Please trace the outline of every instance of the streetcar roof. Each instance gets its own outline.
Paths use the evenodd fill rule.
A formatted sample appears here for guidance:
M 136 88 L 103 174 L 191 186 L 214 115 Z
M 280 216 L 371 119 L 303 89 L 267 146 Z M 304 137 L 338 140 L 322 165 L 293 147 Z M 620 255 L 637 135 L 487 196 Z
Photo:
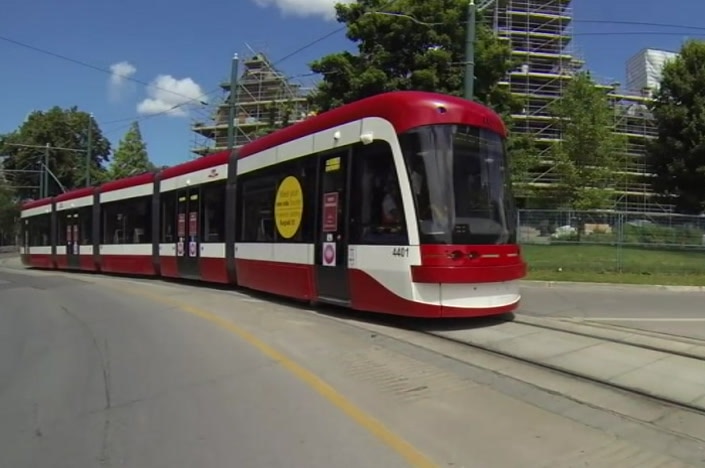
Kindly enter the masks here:
M 505 136 L 507 131 L 500 117 L 489 108 L 481 104 L 458 97 L 430 92 L 414 91 L 396 91 L 376 95 L 330 110 L 257 139 L 243 146 L 238 152 L 238 158 L 244 158 L 282 144 L 334 127 L 366 118 L 376 117 L 385 119 L 393 125 L 398 134 L 424 125 L 451 123 L 464 124 L 487 128 Z
M 93 195 L 95 192 L 96 187 L 89 187 L 85 188 L 75 189 L 65 193 L 60 194 L 55 197 L 55 201 L 58 202 L 77 199 L 80 198 Z
M 40 207 L 46 205 L 50 204 L 52 202 L 52 198 L 45 198 L 43 199 L 33 200 L 27 201 L 22 204 L 22 208 L 23 210 Z
M 436 93 L 417 91 L 396 91 L 377 95 L 335 108 L 257 139 L 239 149 L 238 154 L 239 159 L 247 157 L 300 138 L 334 127 L 366 118 L 378 117 L 389 121 L 399 134 L 420 126 L 436 124 L 464 124 L 486 128 L 506 136 L 506 128 L 499 116 L 489 108 L 481 104 L 458 97 Z M 227 163 L 230 157 L 230 151 L 223 151 L 160 170 L 158 177 L 161 181 Z M 150 172 L 135 176 L 108 182 L 97 187 L 100 194 L 153 182 L 157 174 Z M 22 209 L 28 209 L 50 204 L 53 200 L 62 201 L 85 197 L 95 192 L 96 186 L 73 190 L 55 197 L 29 201 L 22 204 Z
M 228 163 L 230 156 L 230 151 L 223 151 L 221 152 L 215 153 L 190 161 L 166 168 L 160 172 L 159 179 L 164 180 L 191 173 Z
M 156 174 L 152 172 L 147 172 L 139 175 L 107 182 L 99 186 L 99 193 L 106 193 L 130 187 L 133 187 L 153 182 Z

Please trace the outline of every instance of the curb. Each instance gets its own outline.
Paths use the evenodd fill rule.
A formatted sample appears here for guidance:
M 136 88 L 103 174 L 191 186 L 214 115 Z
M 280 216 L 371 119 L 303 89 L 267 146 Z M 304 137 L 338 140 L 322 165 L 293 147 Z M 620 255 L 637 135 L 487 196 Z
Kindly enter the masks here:
M 637 330 L 624 331 L 604 328 L 583 322 L 571 322 L 554 318 L 541 318 L 516 314 L 513 321 L 522 324 L 539 326 L 558 331 L 566 332 L 623 344 L 647 348 L 656 351 L 670 353 L 684 357 L 705 360 L 705 343 L 698 340 L 686 337 L 681 341 L 642 334 Z
M 572 281 L 555 281 L 533 280 L 521 280 L 519 284 L 527 286 L 542 287 L 548 288 L 557 287 L 590 287 L 608 289 L 623 289 L 646 290 L 657 290 L 673 292 L 705 292 L 705 286 L 690 286 L 637 284 L 619 283 L 578 282 Z

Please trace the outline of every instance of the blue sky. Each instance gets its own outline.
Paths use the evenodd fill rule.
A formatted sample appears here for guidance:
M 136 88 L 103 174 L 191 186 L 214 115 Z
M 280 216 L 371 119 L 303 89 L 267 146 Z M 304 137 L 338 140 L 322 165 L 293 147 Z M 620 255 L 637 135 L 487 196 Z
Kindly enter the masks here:
M 275 61 L 338 27 L 331 17 L 333 0 L 216 0 L 201 4 L 179 0 L 125 0 L 105 3 L 86 0 L 5 0 L 0 18 L 0 35 L 108 70 L 113 65 L 122 63 L 118 69 L 147 84 L 158 82 L 159 88 L 168 88 L 189 96 L 196 96 L 216 90 L 220 82 L 228 77 L 232 53 L 247 53 L 246 44 L 264 51 Z M 151 117 L 143 112 L 162 110 L 178 102 L 179 96 L 159 91 L 129 80 L 111 84 L 111 75 L 0 40 L 0 87 L 3 91 L 0 115 L 0 133 L 14 130 L 31 110 L 45 110 L 54 105 L 65 107 L 74 105 L 93 114 L 115 147 L 132 120 L 139 120 L 151 159 L 158 164 L 174 164 L 187 160 L 195 138 L 189 127 L 191 120 L 204 116 L 204 109 L 186 105 L 184 115 L 163 114 Z M 635 25 L 617 24 L 621 21 L 696 26 L 705 15 L 705 3 L 701 0 L 675 0 L 665 8 L 662 0 L 573 0 L 575 41 L 574 48 L 598 78 L 624 81 L 624 64 L 627 58 L 646 46 L 677 51 L 685 38 L 705 34 L 705 28 L 665 28 L 647 24 Z M 309 73 L 307 65 L 313 59 L 351 46 L 342 32 L 281 62 L 278 66 L 291 77 Z M 311 84 L 312 77 L 300 78 L 306 84 Z M 219 94 L 210 94 L 210 101 Z

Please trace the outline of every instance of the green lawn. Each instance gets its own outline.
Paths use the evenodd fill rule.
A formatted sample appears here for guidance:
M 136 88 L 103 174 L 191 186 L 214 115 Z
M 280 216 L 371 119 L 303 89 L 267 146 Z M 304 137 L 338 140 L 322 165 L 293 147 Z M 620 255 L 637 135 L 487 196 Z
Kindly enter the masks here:
M 598 282 L 644 284 L 683 285 L 705 285 L 705 249 L 677 250 L 602 245 L 576 244 L 544 245 L 522 244 L 523 255 L 529 266 L 529 274 L 527 278 L 533 280 Z

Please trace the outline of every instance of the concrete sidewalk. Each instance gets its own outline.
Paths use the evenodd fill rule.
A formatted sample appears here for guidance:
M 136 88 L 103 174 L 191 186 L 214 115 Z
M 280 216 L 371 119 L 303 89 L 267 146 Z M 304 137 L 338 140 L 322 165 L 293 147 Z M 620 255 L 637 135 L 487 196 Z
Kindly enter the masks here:
M 705 294 L 697 290 L 671 290 L 658 287 L 645 287 L 637 286 L 558 283 L 548 286 L 537 283 L 521 283 L 522 301 L 519 310 L 519 314 L 537 317 L 548 317 L 566 319 L 588 323 L 605 328 L 638 329 L 646 332 L 677 337 L 688 337 L 705 341 Z
M 633 334 L 633 342 L 655 348 L 648 349 L 624 343 L 617 343 L 598 336 L 584 336 L 559 330 L 562 325 L 557 319 L 529 318 L 537 324 L 554 325 L 554 329 L 541 329 L 523 322 L 520 316 L 516 322 L 508 322 L 493 326 L 472 329 L 429 331 L 434 335 L 536 363 L 553 369 L 655 397 L 678 404 L 705 411 L 705 361 L 697 358 L 704 351 L 699 345 L 682 343 L 673 345 L 670 351 L 689 352 L 693 357 L 672 354 L 669 350 L 658 350 L 665 340 L 654 339 L 643 335 Z M 599 335 L 593 327 L 569 324 L 576 331 L 592 335 Z

